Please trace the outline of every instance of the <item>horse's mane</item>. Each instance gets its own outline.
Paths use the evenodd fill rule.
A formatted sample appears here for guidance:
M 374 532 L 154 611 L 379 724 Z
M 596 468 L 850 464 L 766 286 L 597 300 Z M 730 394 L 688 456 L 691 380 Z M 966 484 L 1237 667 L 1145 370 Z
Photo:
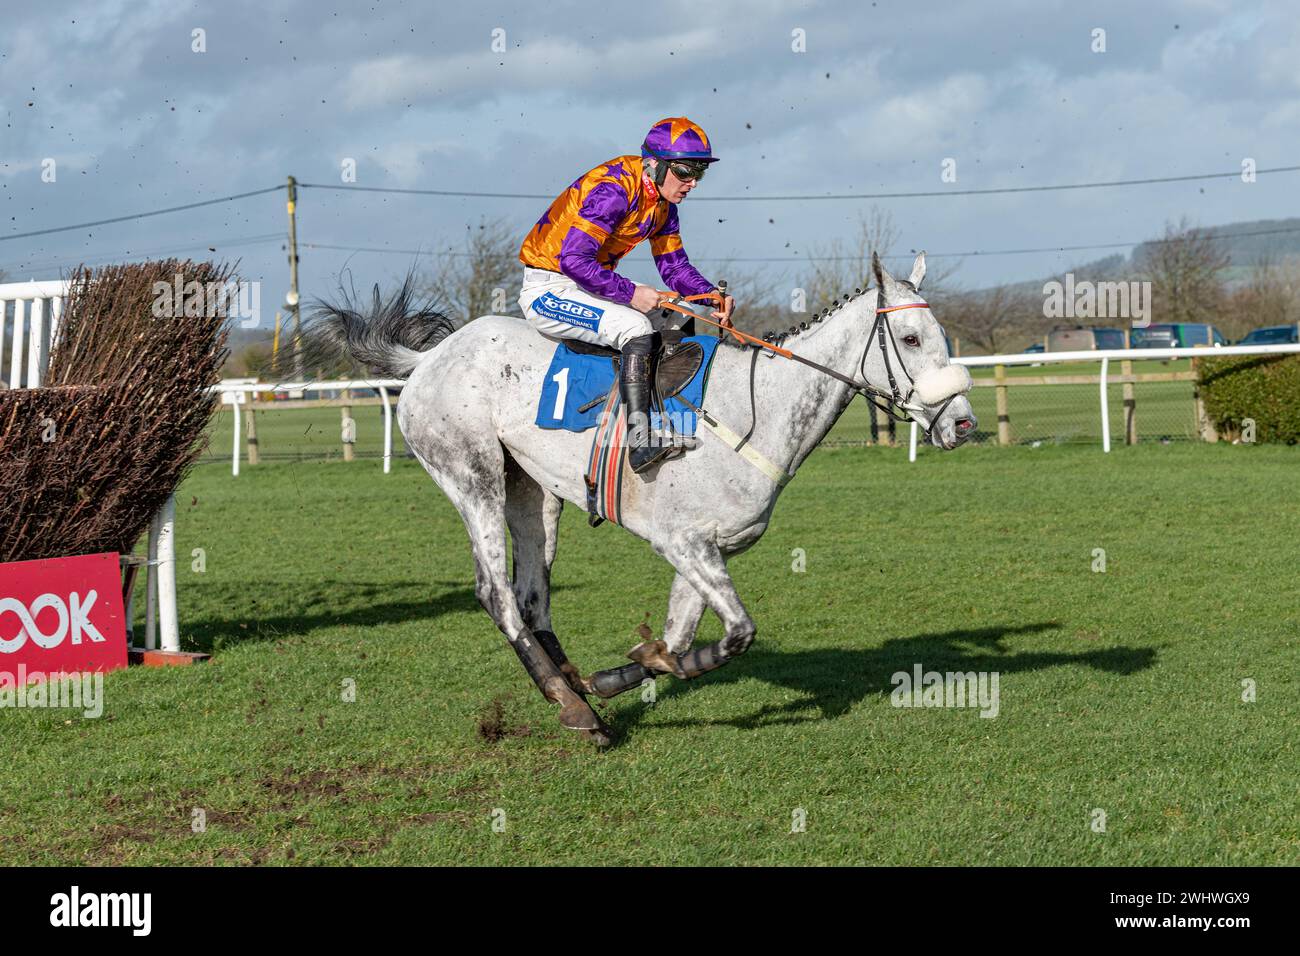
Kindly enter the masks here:
M 832 300 L 832 305 L 814 314 L 810 320 L 791 326 L 787 331 L 768 331 L 761 338 L 768 343 L 779 345 L 809 330 L 829 316 L 835 314 L 846 305 L 873 290 L 874 286 L 869 286 L 865 289 L 857 288 L 851 296 L 847 292 L 840 298 Z M 723 344 L 739 349 L 750 348 L 746 343 L 736 341 L 730 334 L 722 337 Z M 898 280 L 898 283 L 914 293 L 918 292 L 909 280 Z

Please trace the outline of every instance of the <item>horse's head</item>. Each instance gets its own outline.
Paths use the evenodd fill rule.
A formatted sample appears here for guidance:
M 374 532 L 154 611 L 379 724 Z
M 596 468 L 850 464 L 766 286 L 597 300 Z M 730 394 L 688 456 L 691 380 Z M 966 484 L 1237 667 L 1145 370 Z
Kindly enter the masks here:
M 948 451 L 958 446 L 974 433 L 977 421 L 966 394 L 972 385 L 966 367 L 950 364 L 946 336 L 919 292 L 926 269 L 924 251 L 917 256 L 908 280 L 900 280 L 889 274 L 873 251 L 872 266 L 878 289 L 877 308 L 871 339 L 867 344 L 860 372 L 882 400 L 902 409 L 925 429 L 932 444 Z

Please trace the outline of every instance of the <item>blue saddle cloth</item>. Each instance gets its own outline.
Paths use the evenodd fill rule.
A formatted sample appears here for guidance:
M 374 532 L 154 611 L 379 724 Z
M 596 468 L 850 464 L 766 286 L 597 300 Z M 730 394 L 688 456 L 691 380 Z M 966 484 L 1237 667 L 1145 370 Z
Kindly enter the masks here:
M 603 399 L 608 395 L 615 380 L 614 362 L 611 357 L 573 352 L 565 343 L 558 343 L 545 378 L 539 400 L 536 421 L 538 427 L 582 432 L 598 425 L 604 406 Z M 680 394 L 696 406 L 702 405 L 709 369 L 720 340 L 712 336 L 690 336 L 681 341 L 698 343 L 705 352 L 700 368 Z M 666 407 L 673 428 L 684 435 L 694 435 L 696 426 L 695 413 L 675 397 L 667 400 Z M 656 412 L 652 417 L 652 427 L 661 427 Z M 578 410 L 588 405 L 586 412 Z

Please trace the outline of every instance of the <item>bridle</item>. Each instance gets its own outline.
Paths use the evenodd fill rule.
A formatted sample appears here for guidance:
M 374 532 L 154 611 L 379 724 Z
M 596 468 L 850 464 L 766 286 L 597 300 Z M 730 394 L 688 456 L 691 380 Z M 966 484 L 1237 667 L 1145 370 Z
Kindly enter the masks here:
M 766 340 L 748 334 L 701 316 L 691 308 L 677 304 L 681 302 L 711 302 L 721 309 L 722 301 L 717 292 L 683 296 L 663 292 L 658 307 L 675 311 L 728 332 L 743 344 L 770 352 L 811 367 L 846 384 L 869 403 L 899 422 L 915 421 L 929 437 L 933 427 L 959 393 L 951 394 L 927 423 L 921 416 L 925 411 L 925 405 L 912 400 L 916 390 L 916 380 L 907 370 L 887 316 L 890 312 L 929 307 L 925 302 L 878 307 L 860 359 L 857 365 L 862 382 Z M 866 374 L 866 363 L 874 342 L 879 344 L 889 384 L 889 391 L 869 383 Z M 908 390 L 903 392 L 898 383 L 890 358 L 886 334 L 897 358 L 898 370 L 907 380 Z
M 887 316 L 890 312 L 929 307 L 927 302 L 918 302 L 877 308 L 872 329 L 868 336 L 859 364 L 859 372 L 863 384 L 855 387 L 865 400 L 897 421 L 914 421 L 922 427 L 928 437 L 933 426 L 942 416 L 959 392 L 949 396 L 931 417 L 928 424 L 917 418 L 916 413 L 924 412 L 924 406 L 911 401 L 916 389 L 916 380 L 907 370 Z M 878 341 L 890 388 L 889 393 L 867 382 L 866 363 L 874 338 Z M 900 373 L 907 378 L 908 392 L 902 393 L 893 371 L 886 341 L 886 334 L 897 358 Z

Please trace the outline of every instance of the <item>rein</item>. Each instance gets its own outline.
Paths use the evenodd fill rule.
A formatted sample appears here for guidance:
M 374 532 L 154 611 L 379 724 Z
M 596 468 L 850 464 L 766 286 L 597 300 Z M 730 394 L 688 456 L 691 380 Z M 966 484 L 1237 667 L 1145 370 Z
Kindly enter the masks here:
M 915 380 L 907 371 L 885 314 L 896 311 L 928 307 L 927 303 L 921 302 L 876 308 L 874 322 L 858 365 L 862 382 L 787 349 L 700 315 L 692 309 L 676 304 L 680 302 L 708 302 L 721 308 L 722 300 L 718 293 L 712 292 L 685 296 L 662 293 L 658 307 L 672 310 L 727 332 L 743 345 L 764 350 L 815 369 L 846 384 L 868 402 L 897 421 L 916 421 L 928 435 L 931 427 L 942 415 L 956 395 L 950 396 L 926 425 L 911 414 L 922 410 L 909 403 L 915 391 Z M 872 385 L 866 380 L 865 365 L 874 338 L 879 342 L 890 387 L 888 392 Z M 886 329 L 898 360 L 899 370 L 907 379 L 909 387 L 905 395 L 898 386 L 890 360 L 885 337 Z

